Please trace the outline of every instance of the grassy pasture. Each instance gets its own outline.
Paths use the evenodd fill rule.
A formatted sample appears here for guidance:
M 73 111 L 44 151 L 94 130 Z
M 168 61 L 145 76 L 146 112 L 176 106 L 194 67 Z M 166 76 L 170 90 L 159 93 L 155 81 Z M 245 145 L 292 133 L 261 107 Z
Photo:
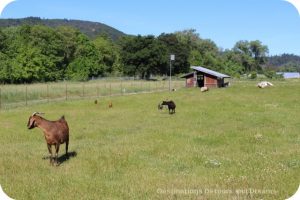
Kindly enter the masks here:
M 213 89 L 206 93 L 200 93 L 199 89 L 181 89 L 173 93 L 166 92 L 113 97 L 101 97 L 96 106 L 91 99 L 55 102 L 0 111 L 0 183 L 4 191 L 15 199 L 187 199 L 284 199 L 290 197 L 299 186 L 300 166 L 300 122 L 300 81 L 288 81 L 274 82 L 275 87 L 263 89 L 255 88 L 255 82 L 235 82 L 231 87 L 224 89 Z M 34 111 L 46 112 L 45 118 L 55 120 L 64 114 L 69 123 L 71 136 L 69 149 L 72 155 L 68 161 L 61 157 L 62 163 L 59 167 L 51 167 L 48 160 L 43 158 L 48 155 L 42 132 L 38 129 L 27 130 L 26 126 L 29 115 Z M 165 98 L 173 99 L 177 105 L 176 114 L 170 116 L 166 110 L 157 111 L 157 103 Z M 110 110 L 107 105 L 111 99 L 114 107 Z M 60 156 L 64 154 L 64 145 L 61 145 Z

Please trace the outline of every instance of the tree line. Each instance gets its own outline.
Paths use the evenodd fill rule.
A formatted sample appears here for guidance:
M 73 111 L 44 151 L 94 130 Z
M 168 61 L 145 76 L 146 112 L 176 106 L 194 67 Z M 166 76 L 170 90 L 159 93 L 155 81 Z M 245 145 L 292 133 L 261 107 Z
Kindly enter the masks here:
M 23 26 L 0 28 L 0 83 L 22 83 L 43 82 L 65 80 L 87 81 L 93 77 L 118 76 L 132 76 L 147 79 L 155 76 L 168 75 L 169 71 L 170 54 L 175 54 L 176 59 L 172 64 L 172 74 L 177 75 L 189 72 L 192 65 L 199 65 L 237 77 L 242 74 L 254 72 L 264 72 L 264 66 L 267 62 L 268 48 L 259 41 L 238 41 L 232 49 L 221 50 L 212 40 L 201 38 L 197 32 L 193 29 L 169 33 L 163 33 L 156 37 L 152 35 L 143 36 L 139 35 L 135 36 L 129 35 L 124 36 L 114 41 L 107 35 L 103 34 L 93 39 L 90 38 L 79 31 L 71 27 L 63 26 L 53 28 L 41 25 L 21 25 Z
M 266 69 L 267 67 L 269 70 L 285 72 L 300 72 L 300 56 L 295 55 L 291 54 L 283 54 L 279 56 L 278 55 L 274 56 L 270 56 L 266 65 Z

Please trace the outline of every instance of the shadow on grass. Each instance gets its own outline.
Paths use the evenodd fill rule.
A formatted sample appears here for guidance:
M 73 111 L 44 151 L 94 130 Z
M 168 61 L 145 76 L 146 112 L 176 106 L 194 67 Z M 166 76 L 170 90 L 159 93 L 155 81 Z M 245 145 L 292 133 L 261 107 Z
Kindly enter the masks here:
M 60 165 L 67 161 L 71 158 L 73 158 L 77 156 L 77 152 L 75 151 L 71 151 L 73 152 L 68 152 L 68 154 L 64 154 L 58 157 L 57 162 L 58 160 L 58 165 Z M 42 158 L 43 160 L 50 159 L 50 156 L 46 156 Z
M 65 162 L 71 158 L 76 157 L 77 156 L 77 152 L 75 151 L 71 151 L 73 152 L 68 152 L 67 156 L 66 154 L 65 154 L 59 157 L 58 156 L 58 161 L 59 165 L 60 165 Z

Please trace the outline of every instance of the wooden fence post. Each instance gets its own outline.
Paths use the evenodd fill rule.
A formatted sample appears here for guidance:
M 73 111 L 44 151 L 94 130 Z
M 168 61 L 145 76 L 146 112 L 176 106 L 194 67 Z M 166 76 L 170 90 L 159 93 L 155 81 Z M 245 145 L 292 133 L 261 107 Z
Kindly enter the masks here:
M 110 84 L 110 96 L 112 96 L 112 92 L 111 83 Z
M 123 95 L 123 84 L 121 79 L 121 85 L 120 83 L 121 91 L 121 95 Z
M 84 99 L 85 95 L 85 87 L 83 83 L 82 88 L 82 96 Z
M 49 103 L 49 85 L 47 83 L 47 103 Z
M 27 84 L 25 88 L 25 94 L 26 92 L 25 97 L 25 103 L 26 107 L 28 104 L 27 100 L 28 96 L 27 92 L 28 94 L 27 88 Z
M 0 90 L 0 111 L 2 108 L 2 98 L 1 87 Z
M 68 100 L 67 93 L 67 83 L 65 86 L 65 96 L 66 100 Z

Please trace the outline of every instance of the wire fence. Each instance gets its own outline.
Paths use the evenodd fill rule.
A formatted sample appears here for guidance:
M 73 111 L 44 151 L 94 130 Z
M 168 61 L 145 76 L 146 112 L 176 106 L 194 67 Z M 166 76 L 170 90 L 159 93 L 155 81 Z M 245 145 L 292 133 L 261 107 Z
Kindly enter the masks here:
M 58 101 L 65 101 L 79 99 L 97 98 L 111 96 L 117 96 L 142 93 L 165 91 L 169 90 L 169 81 L 165 80 L 155 81 L 133 80 L 119 79 L 120 80 L 108 79 L 96 80 L 83 83 L 77 82 L 44 83 L 44 84 L 4 85 L 0 85 L 0 110 L 2 110 L 16 107 L 27 106 L 40 103 L 46 103 Z M 171 88 L 181 88 L 185 86 L 185 82 L 181 80 L 173 80 L 172 83 Z

